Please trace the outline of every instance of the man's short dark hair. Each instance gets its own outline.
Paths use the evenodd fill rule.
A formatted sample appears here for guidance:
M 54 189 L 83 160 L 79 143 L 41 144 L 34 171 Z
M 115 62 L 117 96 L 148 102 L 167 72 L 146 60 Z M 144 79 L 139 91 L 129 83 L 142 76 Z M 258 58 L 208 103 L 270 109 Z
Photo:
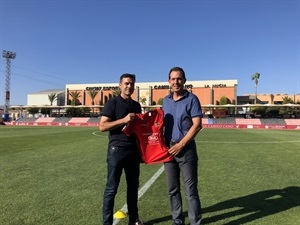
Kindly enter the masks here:
M 176 71 L 177 71 L 181 72 L 182 76 L 185 82 L 186 80 L 186 78 L 184 70 L 180 67 L 174 67 L 170 69 L 169 74 L 169 79 L 170 81 L 170 76 L 171 72 Z
M 133 79 L 134 83 L 136 78 L 135 74 L 125 73 L 121 75 L 120 78 L 120 83 L 121 83 L 123 78 L 129 78 Z

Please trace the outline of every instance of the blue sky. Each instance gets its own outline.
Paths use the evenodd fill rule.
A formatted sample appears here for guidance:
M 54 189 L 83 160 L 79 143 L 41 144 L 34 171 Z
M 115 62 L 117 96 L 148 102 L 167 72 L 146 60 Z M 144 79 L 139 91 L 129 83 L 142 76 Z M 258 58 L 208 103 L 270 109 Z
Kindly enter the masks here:
M 0 51 L 7 50 L 16 52 L 16 59 L 11 61 L 11 81 L 10 85 L 11 95 L 10 105 L 26 105 L 27 94 L 49 89 L 64 89 L 66 84 L 89 83 L 107 83 L 118 82 L 119 76 L 124 72 L 136 73 L 138 82 L 156 82 L 167 81 L 169 68 L 179 65 L 185 69 L 188 80 L 215 80 L 238 79 L 238 95 L 255 93 L 255 86 L 250 77 L 257 72 L 261 74 L 258 86 L 258 93 L 286 93 L 291 94 L 300 93 L 300 0 L 104 0 L 0 0 Z M 0 105 L 4 105 L 5 81 L 5 59 L 1 57 Z

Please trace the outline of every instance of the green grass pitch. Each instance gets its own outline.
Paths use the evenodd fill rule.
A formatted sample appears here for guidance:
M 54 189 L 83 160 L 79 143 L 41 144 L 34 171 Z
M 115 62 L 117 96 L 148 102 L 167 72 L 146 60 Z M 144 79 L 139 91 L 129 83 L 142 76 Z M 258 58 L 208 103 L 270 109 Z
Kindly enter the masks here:
M 106 167 L 107 133 L 99 133 L 97 127 L 25 127 L 0 126 L 0 224 L 7 225 L 101 225 L 102 197 L 106 180 Z M 294 225 L 300 224 L 300 131 L 290 130 L 216 129 L 205 129 L 196 136 L 199 159 L 199 190 L 201 198 L 203 211 L 203 224 L 217 224 Z M 153 224 L 167 225 L 172 223 L 169 210 L 169 205 L 164 173 L 162 173 L 139 199 L 140 218 L 148 225 Z M 162 167 L 162 164 L 147 165 L 141 164 L 140 188 Z M 125 181 L 123 176 L 119 189 L 115 204 L 116 211 L 124 206 L 126 197 Z M 129 219 L 125 218 L 119 221 L 118 225 L 126 225 Z M 187 216 L 187 206 L 183 190 L 184 211 Z

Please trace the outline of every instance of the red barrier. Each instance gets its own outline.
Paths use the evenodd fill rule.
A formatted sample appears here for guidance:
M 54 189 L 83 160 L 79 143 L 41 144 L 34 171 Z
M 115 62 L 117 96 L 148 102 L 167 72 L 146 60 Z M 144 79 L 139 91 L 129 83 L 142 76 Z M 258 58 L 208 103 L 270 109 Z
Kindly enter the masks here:
M 296 130 L 300 130 L 300 125 L 264 125 L 240 124 L 203 124 L 203 127 L 206 128 L 230 128 L 247 129 L 283 129 Z
M 98 127 L 99 125 L 99 123 L 69 123 L 51 122 L 52 123 L 46 122 L 17 122 L 13 121 L 15 122 L 5 122 L 5 125 L 20 126 L 82 126 L 87 127 L 85 126 L 94 127 Z
M 203 128 L 222 128 L 243 129 L 281 129 L 296 130 L 300 130 L 300 125 L 263 125 L 243 124 L 203 124 Z M 18 122 L 12 121 L 14 122 L 4 122 L 5 125 L 18 126 L 60 126 L 81 127 L 98 127 L 100 123 L 94 123 L 96 122 L 90 123 L 72 123 L 46 122 Z

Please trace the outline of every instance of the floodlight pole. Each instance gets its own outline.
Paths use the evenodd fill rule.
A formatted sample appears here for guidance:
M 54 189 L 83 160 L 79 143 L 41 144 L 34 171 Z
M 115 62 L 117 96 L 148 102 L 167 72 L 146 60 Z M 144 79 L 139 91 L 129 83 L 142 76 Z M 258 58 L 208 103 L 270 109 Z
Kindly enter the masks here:
M 14 52 L 3 50 L 3 54 L 2 55 L 6 60 L 6 70 L 5 87 L 5 98 L 4 115 L 4 119 L 7 120 L 8 120 L 9 116 L 10 98 L 10 82 L 11 78 L 10 74 L 11 70 L 11 59 L 15 59 L 16 57 L 16 53 Z

